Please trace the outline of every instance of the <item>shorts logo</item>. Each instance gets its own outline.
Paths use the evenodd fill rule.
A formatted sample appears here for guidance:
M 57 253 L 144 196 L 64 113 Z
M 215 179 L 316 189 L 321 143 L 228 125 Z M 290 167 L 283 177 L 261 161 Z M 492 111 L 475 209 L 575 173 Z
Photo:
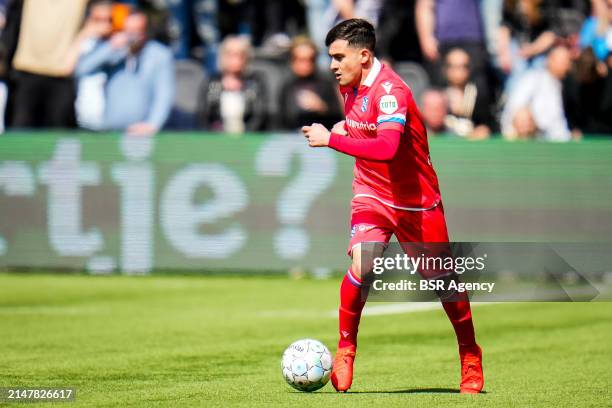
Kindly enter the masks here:
M 379 106 L 380 106 L 381 111 L 385 113 L 386 114 L 391 114 L 397 111 L 398 109 L 398 103 L 396 97 L 393 95 L 386 95 L 381 98 Z
M 352 226 L 351 233 L 351 237 L 354 237 L 357 232 L 366 232 L 371 230 L 375 228 L 376 227 L 375 225 L 363 224 L 357 224 Z
M 362 101 L 361 110 L 362 112 L 366 112 L 367 111 L 367 107 L 369 99 L 367 96 L 365 96 Z

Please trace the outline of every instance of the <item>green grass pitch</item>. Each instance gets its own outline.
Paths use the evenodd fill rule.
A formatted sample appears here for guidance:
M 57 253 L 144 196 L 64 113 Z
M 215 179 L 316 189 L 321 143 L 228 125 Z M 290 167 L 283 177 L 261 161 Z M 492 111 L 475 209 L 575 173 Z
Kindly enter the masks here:
M 166 406 L 273 406 L 300 407 L 319 406 L 449 407 L 468 406 L 491 407 L 611 407 L 612 303 L 520 303 L 475 306 L 474 313 L 478 339 L 484 350 L 486 394 L 471 396 L 458 394 L 459 365 L 453 332 L 441 309 L 403 314 L 364 316 L 352 393 L 337 395 L 329 384 L 314 394 L 297 393 L 283 381 L 279 365 L 283 349 L 297 338 L 316 337 L 335 351 L 338 280 L 290 280 L 285 277 L 119 277 L 106 277 L 0 274 L 0 386 L 77 387 L 75 403 L 47 404 L 41 406 L 157 407 Z

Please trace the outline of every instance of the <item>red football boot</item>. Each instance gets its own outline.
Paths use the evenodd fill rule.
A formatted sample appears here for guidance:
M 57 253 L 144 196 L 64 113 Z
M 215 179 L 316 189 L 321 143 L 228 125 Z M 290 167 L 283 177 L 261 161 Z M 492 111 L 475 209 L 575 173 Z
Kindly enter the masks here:
M 467 347 L 460 347 L 460 355 L 462 379 L 460 387 L 460 392 L 466 394 L 475 394 L 480 393 L 484 385 L 484 379 L 482 365 L 482 349 L 477 345 L 473 346 Z
M 353 375 L 353 366 L 356 352 L 356 348 L 354 345 L 338 348 L 332 369 L 331 380 L 334 387 L 338 392 L 346 392 L 351 387 Z

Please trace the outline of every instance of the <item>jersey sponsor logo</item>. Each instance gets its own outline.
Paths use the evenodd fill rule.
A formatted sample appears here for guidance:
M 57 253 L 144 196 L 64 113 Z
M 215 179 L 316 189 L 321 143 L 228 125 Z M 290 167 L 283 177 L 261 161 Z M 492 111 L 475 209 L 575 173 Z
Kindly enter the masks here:
M 379 105 L 381 111 L 387 114 L 391 114 L 397 111 L 398 109 L 398 102 L 395 96 L 393 95 L 386 95 L 381 98 Z
M 345 124 L 349 127 L 360 130 L 367 130 L 374 131 L 377 129 L 376 124 L 367 122 L 358 122 L 352 119 L 348 118 L 347 118 Z
M 386 83 L 381 84 L 381 85 L 385 90 L 387 94 L 389 94 L 392 88 L 392 83 L 388 81 L 384 82 Z
M 362 101 L 361 110 L 362 112 L 366 112 L 367 111 L 367 107 L 369 99 L 367 96 L 365 96 Z

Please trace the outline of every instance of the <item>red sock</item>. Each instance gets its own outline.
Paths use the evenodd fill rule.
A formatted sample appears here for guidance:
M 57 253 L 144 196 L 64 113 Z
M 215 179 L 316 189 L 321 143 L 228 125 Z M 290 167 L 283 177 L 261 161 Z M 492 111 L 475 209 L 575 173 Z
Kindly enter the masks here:
M 354 276 L 349 268 L 342 282 L 340 290 L 339 324 L 340 340 L 338 346 L 339 348 L 357 344 L 357 334 L 362 310 L 365 304 L 365 299 L 362 299 L 362 284 L 361 280 Z
M 462 301 L 448 302 L 442 302 L 445 311 L 454 328 L 459 346 L 461 347 L 468 346 L 472 346 L 476 344 L 471 311 L 469 300 L 460 300 Z

